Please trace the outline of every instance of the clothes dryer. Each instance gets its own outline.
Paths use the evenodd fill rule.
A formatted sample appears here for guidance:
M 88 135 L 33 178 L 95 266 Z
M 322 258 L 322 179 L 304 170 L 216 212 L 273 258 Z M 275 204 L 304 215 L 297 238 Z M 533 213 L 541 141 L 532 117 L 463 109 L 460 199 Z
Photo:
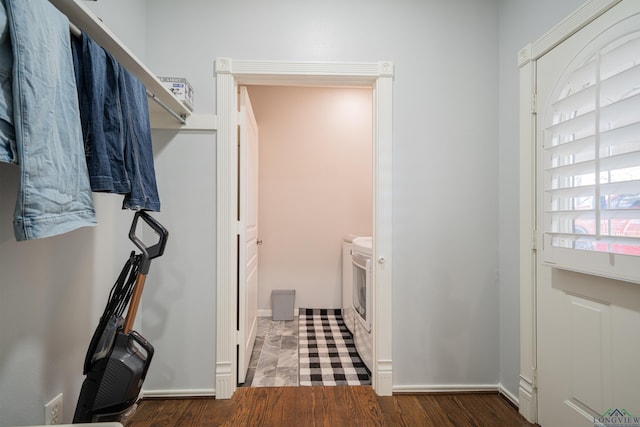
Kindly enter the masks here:
M 353 312 L 355 317 L 354 340 L 357 350 L 361 358 L 370 371 L 372 367 L 373 352 L 372 343 L 372 249 L 372 239 L 370 236 L 353 238 L 352 256 L 353 276 Z

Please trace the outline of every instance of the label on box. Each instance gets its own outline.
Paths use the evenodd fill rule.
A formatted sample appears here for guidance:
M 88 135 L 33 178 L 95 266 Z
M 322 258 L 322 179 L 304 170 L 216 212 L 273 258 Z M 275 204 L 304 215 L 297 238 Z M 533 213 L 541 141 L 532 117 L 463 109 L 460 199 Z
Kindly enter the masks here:
M 193 110 L 193 90 L 191 86 L 188 81 L 184 78 L 176 77 L 158 77 L 161 82 L 162 82 L 163 86 L 173 93 L 185 106 L 191 110 Z

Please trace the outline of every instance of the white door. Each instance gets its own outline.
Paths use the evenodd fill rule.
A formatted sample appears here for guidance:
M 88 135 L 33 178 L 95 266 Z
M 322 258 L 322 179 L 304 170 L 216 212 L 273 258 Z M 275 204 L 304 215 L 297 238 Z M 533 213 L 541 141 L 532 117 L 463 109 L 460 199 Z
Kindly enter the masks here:
M 602 194 L 590 181 L 585 165 L 599 161 L 597 151 L 612 150 L 613 145 L 607 138 L 615 135 L 602 125 L 604 116 L 613 112 L 612 122 L 623 116 L 619 108 L 632 107 L 630 111 L 640 112 L 640 0 L 627 0 L 614 7 L 539 59 L 537 63 L 537 202 L 537 226 L 542 256 L 538 256 L 537 277 L 537 351 L 538 423 L 544 427 L 562 426 L 627 425 L 640 426 L 640 284 L 552 267 L 545 262 L 554 249 L 541 230 L 549 230 L 550 209 L 559 217 L 564 217 L 558 227 L 574 227 L 560 236 L 575 247 L 568 254 L 593 254 L 592 246 L 606 244 L 607 239 L 587 241 L 579 233 L 592 234 L 596 221 L 605 223 L 605 214 L 616 214 L 616 209 L 611 209 L 600 217 L 593 205 L 602 201 L 606 191 L 622 192 L 623 187 L 640 194 L 640 181 L 603 186 Z M 549 166 L 551 145 L 561 145 L 585 158 L 567 160 L 571 165 Z M 544 191 L 545 179 L 548 186 L 552 180 L 564 181 L 559 192 Z M 616 161 L 616 154 L 609 152 L 596 170 L 606 169 L 608 163 Z M 551 207 L 553 194 L 565 193 L 557 198 L 573 206 Z M 582 135 L 577 128 L 588 123 L 597 131 Z M 586 98 L 597 100 L 595 109 L 583 107 Z M 580 144 L 592 144 L 594 151 L 580 153 Z M 638 124 L 635 129 L 631 144 L 640 144 Z M 620 92 L 612 99 L 605 99 L 604 92 L 610 90 Z M 550 168 L 564 168 L 563 176 L 550 174 Z M 635 166 L 626 161 L 625 168 L 640 167 L 640 159 L 636 155 Z M 607 255 L 611 265 L 620 257 Z M 551 141 L 564 131 L 563 141 Z M 605 74 L 603 66 L 605 62 L 611 65 Z M 621 65 L 630 59 L 632 63 L 628 67 Z M 623 74 L 618 74 L 619 69 L 627 69 Z M 600 180 L 608 179 L 599 172 Z M 627 85 L 629 89 L 621 89 L 620 85 Z M 586 265 L 584 270 L 588 271 L 592 266 Z M 630 424 L 620 424 L 623 419 Z
M 238 245 L 239 243 L 238 314 L 238 383 L 244 383 L 257 331 L 258 279 L 258 129 L 246 87 L 240 87 L 239 136 L 239 229 Z

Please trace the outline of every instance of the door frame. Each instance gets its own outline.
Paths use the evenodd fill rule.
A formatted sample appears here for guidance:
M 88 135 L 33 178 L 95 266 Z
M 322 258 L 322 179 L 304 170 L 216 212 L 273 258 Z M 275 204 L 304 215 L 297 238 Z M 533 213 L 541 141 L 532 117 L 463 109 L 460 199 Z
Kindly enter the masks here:
M 519 200 L 520 222 L 519 274 L 520 284 L 520 374 L 518 398 L 519 402 L 519 412 L 529 421 L 535 424 L 538 420 L 537 348 L 537 249 L 542 241 L 542 230 L 537 230 L 536 199 L 537 194 L 536 135 L 537 108 L 536 103 L 536 63 L 541 57 L 617 4 L 623 0 L 590 0 L 579 8 L 540 38 L 521 49 L 518 54 L 518 65 L 520 69 L 519 109 L 520 169 Z
M 264 85 L 334 87 L 365 86 L 373 89 L 373 257 L 374 261 L 373 278 L 373 354 L 372 387 L 378 395 L 387 396 L 392 394 L 392 347 L 391 343 L 392 297 L 392 103 L 393 62 L 387 61 L 366 63 L 340 62 L 298 62 L 239 60 L 221 56 L 214 61 L 217 81 L 217 195 L 216 362 L 215 394 L 218 399 L 230 399 L 236 389 L 237 361 L 236 354 L 237 336 L 236 332 L 237 300 L 237 217 L 238 177 L 237 91 L 239 85 Z

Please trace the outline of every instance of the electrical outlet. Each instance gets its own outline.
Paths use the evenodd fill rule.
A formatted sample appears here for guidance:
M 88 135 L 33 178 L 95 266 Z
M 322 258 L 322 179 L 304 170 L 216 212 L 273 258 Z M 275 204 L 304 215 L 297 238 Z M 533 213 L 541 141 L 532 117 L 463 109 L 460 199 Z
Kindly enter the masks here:
M 53 425 L 62 424 L 63 414 L 63 394 L 61 393 L 58 395 L 48 403 L 45 406 L 45 425 Z

